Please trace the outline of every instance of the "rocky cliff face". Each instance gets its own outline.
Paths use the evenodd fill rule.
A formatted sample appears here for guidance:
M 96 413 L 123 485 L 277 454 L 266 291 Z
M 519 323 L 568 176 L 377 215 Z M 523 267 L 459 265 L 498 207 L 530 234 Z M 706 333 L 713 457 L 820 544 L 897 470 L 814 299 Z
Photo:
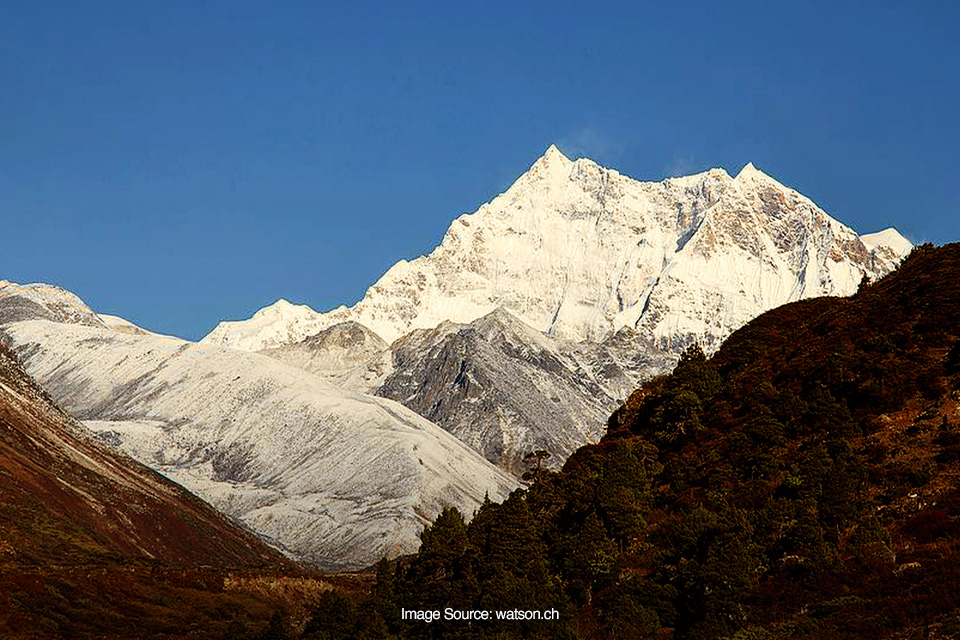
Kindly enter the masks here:
M 392 398 L 451 432 L 495 464 L 519 476 L 524 470 L 523 455 L 540 449 L 551 451 L 550 466 L 558 466 L 582 444 L 600 439 L 608 415 L 639 381 L 670 367 L 674 361 L 670 354 L 659 354 L 627 328 L 598 345 L 588 343 L 572 344 L 542 334 L 501 308 L 465 326 L 447 322 L 431 330 L 416 330 L 392 344 L 394 368 L 376 394 Z

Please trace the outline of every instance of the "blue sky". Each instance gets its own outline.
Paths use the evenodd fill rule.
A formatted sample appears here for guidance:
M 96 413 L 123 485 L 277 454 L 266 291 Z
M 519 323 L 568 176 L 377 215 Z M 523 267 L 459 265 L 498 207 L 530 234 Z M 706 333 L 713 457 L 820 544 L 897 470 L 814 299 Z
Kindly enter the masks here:
M 748 161 L 810 197 L 862 233 L 894 225 L 914 241 L 948 242 L 960 239 L 960 191 L 956 174 L 960 85 L 960 10 L 955 2 L 769 2 L 612 3 L 602 8 L 558 1 L 518 3 L 116 2 L 0 2 L 0 228 L 6 240 L 0 253 L 0 279 L 54 282 L 77 293 L 97 310 L 118 314 L 154 330 L 199 339 L 221 319 L 246 317 L 280 297 L 322 309 L 355 301 L 394 261 L 427 253 L 441 238 L 450 220 L 500 193 L 553 142 L 571 157 L 587 156 L 638 179 L 654 179 L 721 166 L 733 173 Z

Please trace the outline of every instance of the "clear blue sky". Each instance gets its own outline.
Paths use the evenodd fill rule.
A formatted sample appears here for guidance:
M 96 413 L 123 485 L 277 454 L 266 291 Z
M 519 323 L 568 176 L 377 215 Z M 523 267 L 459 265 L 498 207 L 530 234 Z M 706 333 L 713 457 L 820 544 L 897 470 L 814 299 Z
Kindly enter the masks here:
M 364 2 L 0 2 L 0 279 L 53 282 L 78 293 L 98 311 L 119 314 L 153 330 L 199 339 L 221 319 L 242 318 L 281 297 L 322 309 L 355 301 L 394 261 L 425 253 L 440 240 L 450 220 L 501 192 L 553 142 L 571 157 L 585 155 L 638 179 L 654 179 L 721 166 L 733 173 L 748 161 L 809 196 L 861 233 L 894 225 L 914 241 L 948 242 L 960 239 L 960 181 L 957 177 L 960 89 L 960 11 L 956 2 L 671 2 L 611 4 L 601 9 L 582 2 L 462 3 Z

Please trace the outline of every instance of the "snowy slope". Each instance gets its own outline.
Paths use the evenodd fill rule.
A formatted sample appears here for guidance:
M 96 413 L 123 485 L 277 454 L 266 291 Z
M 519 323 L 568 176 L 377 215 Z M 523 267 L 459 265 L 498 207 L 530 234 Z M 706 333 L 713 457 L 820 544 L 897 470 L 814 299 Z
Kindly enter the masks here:
M 262 544 L 194 495 L 126 456 L 98 443 L 90 431 L 53 403 L 47 393 L 34 382 L 4 346 L 0 344 L 0 478 L 0 504 L 4 505 L 0 536 L 5 575 L 14 567 L 30 567 L 31 572 L 67 565 L 105 568 L 118 563 L 157 561 L 184 566 L 224 566 L 276 564 L 285 562 L 278 552 Z M 5 620 L 3 637 L 10 637 L 11 629 Z
M 368 329 L 355 322 L 346 322 L 334 325 L 301 341 L 260 351 L 264 354 L 302 369 L 324 379 L 338 387 L 349 391 L 370 392 L 379 387 L 392 369 L 392 355 L 386 342 Z
M 97 316 L 107 327 L 117 332 L 135 335 L 150 335 L 181 343 L 185 342 L 183 339 L 168 335 L 156 333 L 145 329 L 122 317 L 98 312 Z
M 251 320 L 220 323 L 203 341 L 252 351 L 298 341 L 340 321 L 356 321 L 391 342 L 415 329 L 432 328 L 445 321 L 468 323 L 501 306 L 537 330 L 568 340 L 600 342 L 622 327 L 632 327 L 674 353 L 696 340 L 711 350 L 728 334 L 763 311 L 792 300 L 821 295 L 853 294 L 864 274 L 875 279 L 888 271 L 911 246 L 898 235 L 867 236 L 868 245 L 852 230 L 827 215 L 815 203 L 748 164 L 735 178 L 720 169 L 660 182 L 638 182 L 586 159 L 571 161 L 553 146 L 508 190 L 475 212 L 455 219 L 440 245 L 427 256 L 397 263 L 351 308 L 341 307 L 323 314 L 281 301 L 258 312 Z
M 393 401 L 340 390 L 319 378 L 265 356 L 155 336 L 117 332 L 105 326 L 50 321 L 41 308 L 40 319 L 23 318 L 0 327 L 31 375 L 62 405 L 105 440 L 184 485 L 294 557 L 332 569 L 364 567 L 382 557 L 411 552 L 418 548 L 418 532 L 443 506 L 456 506 L 470 515 L 486 495 L 503 498 L 516 483 L 442 429 Z M 23 295 L 6 297 L 22 308 Z M 0 316 L 6 311 L 0 298 Z
M 37 283 L 22 285 L 5 280 L 0 280 L 0 325 L 26 319 L 46 319 L 57 322 L 73 323 L 106 328 L 105 322 L 76 295 L 59 287 L 42 283 Z

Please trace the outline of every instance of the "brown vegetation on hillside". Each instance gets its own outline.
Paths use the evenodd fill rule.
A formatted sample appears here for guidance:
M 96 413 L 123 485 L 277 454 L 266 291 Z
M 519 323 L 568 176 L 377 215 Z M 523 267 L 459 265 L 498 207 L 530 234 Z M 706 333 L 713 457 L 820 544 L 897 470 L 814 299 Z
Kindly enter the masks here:
M 77 422 L 61 411 L 21 368 L 9 351 L 0 343 L 0 638 L 248 638 L 267 630 L 272 616 L 282 609 L 294 624 L 329 586 L 300 569 L 175 483 L 94 441 Z

